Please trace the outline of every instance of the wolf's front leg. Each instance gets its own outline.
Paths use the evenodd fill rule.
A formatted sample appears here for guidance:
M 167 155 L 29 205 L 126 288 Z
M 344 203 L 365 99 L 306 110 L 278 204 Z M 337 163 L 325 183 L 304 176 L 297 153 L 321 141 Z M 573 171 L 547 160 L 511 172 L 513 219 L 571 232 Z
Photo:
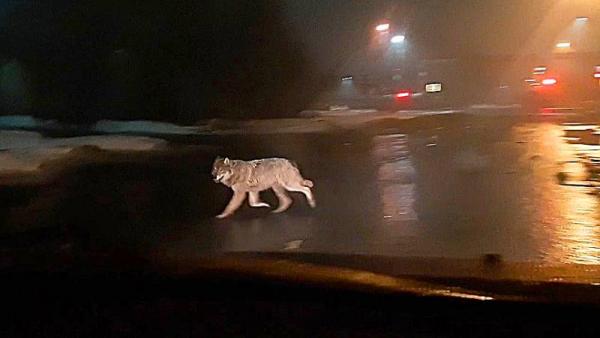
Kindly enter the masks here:
M 251 207 L 270 207 L 270 205 L 260 200 L 259 192 L 254 191 L 250 191 L 252 192 L 249 192 L 249 203 Z
M 217 218 L 221 219 L 227 217 L 231 215 L 241 206 L 244 201 L 246 197 L 246 192 L 244 192 L 234 191 L 234 194 L 225 209 L 220 215 L 216 216 Z

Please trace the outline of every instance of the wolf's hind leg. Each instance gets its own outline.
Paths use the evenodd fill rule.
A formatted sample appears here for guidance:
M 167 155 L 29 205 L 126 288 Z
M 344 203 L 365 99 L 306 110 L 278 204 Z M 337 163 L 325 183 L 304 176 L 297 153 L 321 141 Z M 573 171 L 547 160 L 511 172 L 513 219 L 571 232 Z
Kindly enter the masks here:
M 226 207 L 224 211 L 216 217 L 220 219 L 227 217 L 231 215 L 241 206 L 244 201 L 246 197 L 246 192 L 234 192 L 234 194 L 231 199 L 229 203 Z
M 288 196 L 285 190 L 282 186 L 276 185 L 272 187 L 272 188 L 276 195 L 279 201 L 279 205 L 276 209 L 271 212 L 276 213 L 280 213 L 288 209 L 290 206 L 292 202 L 291 198 Z
M 249 205 L 252 207 L 270 207 L 270 205 L 260 200 L 260 197 L 259 192 L 249 192 Z
M 300 185 L 298 186 L 285 186 L 285 189 L 292 192 L 300 192 L 304 194 L 309 204 L 312 208 L 316 208 L 316 202 L 313 194 L 310 188 L 305 186 Z

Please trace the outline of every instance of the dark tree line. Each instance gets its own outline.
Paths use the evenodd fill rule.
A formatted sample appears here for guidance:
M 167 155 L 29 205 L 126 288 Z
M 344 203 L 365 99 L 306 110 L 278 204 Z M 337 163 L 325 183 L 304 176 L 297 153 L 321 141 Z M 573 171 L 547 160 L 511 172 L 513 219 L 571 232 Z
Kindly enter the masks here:
M 286 24 L 280 3 L 275 0 L 261 1 L 207 0 L 154 1 L 81 0 L 77 1 L 24 1 L 10 10 L 1 26 L 2 63 L 16 62 L 22 69 L 24 88 L 21 92 L 28 104 L 10 105 L 3 101 L 0 113 L 27 113 L 46 118 L 56 118 L 73 122 L 91 122 L 102 118 L 125 119 L 153 119 L 187 123 L 214 116 L 251 118 L 288 116 L 303 108 L 317 93 L 318 82 L 302 46 Z

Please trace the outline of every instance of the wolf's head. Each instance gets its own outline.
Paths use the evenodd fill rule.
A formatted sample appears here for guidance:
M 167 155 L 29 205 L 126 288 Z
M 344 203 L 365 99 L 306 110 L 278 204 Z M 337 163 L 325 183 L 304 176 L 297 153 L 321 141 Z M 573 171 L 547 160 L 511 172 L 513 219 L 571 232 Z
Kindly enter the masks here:
M 220 183 L 226 181 L 231 177 L 233 173 L 231 165 L 231 161 L 229 158 L 225 158 L 217 157 L 213 163 L 212 174 L 216 183 Z

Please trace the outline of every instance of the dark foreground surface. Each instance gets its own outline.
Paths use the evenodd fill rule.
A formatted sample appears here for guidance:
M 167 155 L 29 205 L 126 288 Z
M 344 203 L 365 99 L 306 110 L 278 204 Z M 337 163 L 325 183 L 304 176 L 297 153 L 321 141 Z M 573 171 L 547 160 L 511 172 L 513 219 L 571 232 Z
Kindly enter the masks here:
M 546 282 L 488 281 L 473 279 L 400 277 L 294 262 L 303 259 L 301 255 L 281 256 L 274 260 L 263 257 L 259 260 L 238 255 L 234 257 L 204 260 L 164 260 L 164 265 L 120 255 L 43 272 L 23 268 L 3 270 L 0 275 L 3 281 L 2 304 L 5 313 L 0 331 L 3 337 L 119 337 L 131 336 L 162 337 L 166 336 L 187 337 L 207 336 L 214 337 L 463 337 L 536 337 L 559 336 L 596 337 L 600 331 L 596 320 L 599 308 L 597 288 L 591 285 Z M 483 266 L 475 262 L 475 270 L 485 270 L 492 275 L 499 271 L 511 271 L 510 265 L 494 264 Z M 370 266 L 390 266 L 391 260 L 359 258 Z M 330 261 L 352 261 L 352 257 L 320 257 Z M 402 274 L 402 262 L 395 273 Z M 447 267 L 453 266 L 452 260 L 447 260 Z
M 581 155 L 594 156 L 600 147 L 566 143 L 564 127 L 553 120 L 539 119 L 535 121 L 506 117 L 473 117 L 457 115 L 407 121 L 387 120 L 371 123 L 354 130 L 339 130 L 324 134 L 280 134 L 172 139 L 172 149 L 151 155 L 111 154 L 87 151 L 70 166 L 42 183 L 3 181 L 0 215 L 3 225 L 3 264 L 12 265 L 27 257 L 78 251 L 88 252 L 125 251 L 145 255 L 158 254 L 175 257 L 199 257 L 220 252 L 239 251 L 288 251 L 422 257 L 477 258 L 485 254 L 499 254 L 506 261 L 542 263 L 548 265 L 567 263 L 600 264 L 600 237 L 598 200 L 592 188 L 579 184 L 561 185 L 557 178 L 562 171 L 576 184 L 586 177 Z M 232 193 L 225 187 L 214 183 L 209 175 L 215 155 L 244 159 L 278 156 L 295 159 L 305 177 L 315 182 L 316 209 L 310 209 L 301 195 L 293 194 L 294 204 L 285 214 L 270 214 L 268 209 L 253 209 L 246 205 L 229 219 L 215 220 Z M 275 207 L 276 199 L 271 191 L 262 193 L 263 200 Z

